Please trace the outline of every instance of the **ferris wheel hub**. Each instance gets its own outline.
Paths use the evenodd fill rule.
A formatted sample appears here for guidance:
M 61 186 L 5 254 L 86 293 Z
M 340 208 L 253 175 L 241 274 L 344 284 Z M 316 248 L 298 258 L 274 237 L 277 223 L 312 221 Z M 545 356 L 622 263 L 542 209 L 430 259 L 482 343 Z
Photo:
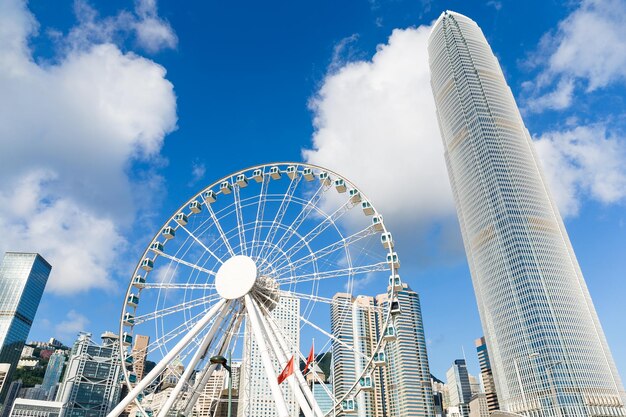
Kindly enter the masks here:
M 238 299 L 248 294 L 253 287 L 257 279 L 257 268 L 256 264 L 250 257 L 243 255 L 237 255 L 232 257 L 223 263 L 218 270 L 215 279 L 215 286 L 218 293 L 223 299 Z

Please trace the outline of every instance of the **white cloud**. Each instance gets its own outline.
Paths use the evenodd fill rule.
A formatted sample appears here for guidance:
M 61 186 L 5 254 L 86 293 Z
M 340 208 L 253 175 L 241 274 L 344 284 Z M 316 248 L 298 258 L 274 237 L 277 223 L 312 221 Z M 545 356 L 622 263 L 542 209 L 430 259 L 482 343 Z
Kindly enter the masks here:
M 535 141 L 535 145 L 542 162 L 552 193 L 563 216 L 571 216 L 577 214 L 584 199 L 590 198 L 605 204 L 618 203 L 626 200 L 626 141 L 622 138 L 609 134 L 604 126 L 599 125 L 577 127 L 569 130 L 548 132 L 543 134 Z
M 206 173 L 206 166 L 204 163 L 197 161 L 192 162 L 192 167 L 191 178 L 188 184 L 189 186 L 193 186 L 199 181 L 203 179 Z
M 90 289 L 111 287 L 111 273 L 125 244 L 123 231 L 135 218 L 135 197 L 139 187 L 148 187 L 159 178 L 147 173 L 139 181 L 129 177 L 134 161 L 157 163 L 165 135 L 176 127 L 176 100 L 171 83 L 165 79 L 165 68 L 132 52 L 124 53 L 113 43 L 98 43 L 74 45 L 49 66 L 36 63 L 28 47 L 29 37 L 34 36 L 37 23 L 21 0 L 0 2 L 0 102 L 0 191 L 0 223 L 5 231 L 0 250 L 40 251 L 54 266 L 47 288 L 57 293 L 68 293 Z
M 570 99 L 563 101 L 563 93 L 568 91 L 565 87 L 572 88 L 573 80 L 581 80 L 587 91 L 593 91 L 617 82 L 626 82 L 626 3 L 620 0 L 584 0 L 572 13 L 559 23 L 557 31 L 545 35 L 533 61 L 541 70 L 533 86 L 528 108 L 532 111 L 540 111 L 546 108 L 563 109 L 571 104 L 571 90 L 569 93 Z
M 429 79 L 427 44 L 430 27 L 423 26 L 415 29 L 394 30 L 387 43 L 379 46 L 371 61 L 348 62 L 339 67 L 334 65 L 310 105 L 314 115 L 313 149 L 303 151 L 305 161 L 335 169 L 361 187 L 384 217 L 388 227 L 393 233 L 397 246 L 410 265 L 417 260 L 429 262 L 436 258 L 453 258 L 462 254 L 455 213 Z M 536 144 L 553 193 L 564 217 L 575 215 L 583 201 L 589 199 L 608 204 L 622 202 L 626 194 L 626 160 L 623 140 L 609 133 L 600 124 L 546 133 L 537 139 Z M 567 101 L 567 82 L 561 97 L 553 100 L 553 104 Z
M 76 0 L 74 8 L 79 24 L 72 29 L 65 40 L 66 45 L 72 48 L 84 48 L 96 43 L 100 43 L 121 41 L 130 36 L 134 36 L 137 45 L 149 52 L 154 53 L 164 49 L 172 49 L 176 48 L 178 40 L 176 35 L 169 23 L 158 16 L 156 0 L 136 0 L 134 13 L 123 9 L 117 15 L 101 18 L 98 12 L 85 0 Z
M 79 313 L 74 310 L 70 310 L 66 316 L 66 320 L 59 322 L 55 327 L 56 334 L 60 337 L 71 338 L 75 337 L 80 332 L 85 331 L 85 330 L 90 322 L 85 316 Z
M 304 150 L 303 155 L 306 161 L 336 170 L 361 187 L 385 218 L 387 224 L 401 242 L 405 242 L 404 253 L 410 253 L 426 246 L 437 246 L 437 241 L 426 242 L 434 228 L 444 227 L 440 234 L 451 233 L 453 241 L 458 242 L 452 196 L 443 155 L 443 151 L 430 84 L 427 45 L 430 27 L 423 26 L 414 29 L 394 30 L 387 43 L 379 46 L 371 61 L 350 62 L 328 74 L 316 96 L 309 102 L 314 114 L 313 150 Z M 452 250 L 457 251 L 458 247 L 453 245 Z

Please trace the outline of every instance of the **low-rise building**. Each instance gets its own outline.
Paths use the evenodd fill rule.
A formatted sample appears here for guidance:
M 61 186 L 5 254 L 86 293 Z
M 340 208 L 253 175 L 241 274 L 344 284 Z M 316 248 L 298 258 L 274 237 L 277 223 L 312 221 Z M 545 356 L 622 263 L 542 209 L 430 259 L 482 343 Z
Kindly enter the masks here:
M 10 413 L 10 417 L 59 417 L 61 414 L 63 404 L 60 402 L 44 401 L 31 399 L 17 398 L 14 402 Z

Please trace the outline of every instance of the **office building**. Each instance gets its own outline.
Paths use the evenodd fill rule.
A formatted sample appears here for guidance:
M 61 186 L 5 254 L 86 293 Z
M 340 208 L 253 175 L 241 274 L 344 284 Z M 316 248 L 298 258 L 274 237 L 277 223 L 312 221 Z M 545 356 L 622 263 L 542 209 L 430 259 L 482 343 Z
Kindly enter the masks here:
M 14 402 L 10 413 L 10 417 L 60 417 L 63 404 L 59 402 L 45 401 L 33 399 L 17 398 Z
M 489 417 L 490 412 L 488 407 L 486 395 L 483 393 L 476 393 L 478 394 L 473 394 L 470 400 L 469 405 L 469 417 Z
M 444 12 L 436 22 L 429 39 L 429 56 L 432 88 L 445 152 L 445 156 L 482 323 L 500 406 L 503 410 L 531 416 L 569 417 L 598 416 L 624 416 L 626 396 L 585 282 L 558 210 L 550 193 L 533 144 L 499 64 L 481 30 L 473 20 L 453 12 Z
M 444 417 L 445 415 L 446 404 L 445 395 L 446 388 L 444 382 L 435 377 L 431 373 L 431 384 L 433 395 L 434 417 Z
M 51 270 L 50 264 L 37 253 L 28 253 L 6 252 L 0 266 L 0 363 L 9 363 L 11 366 L 6 378 L 10 381 L 20 358 L 22 350 L 26 341 L 40 301 Z M 3 389 L 0 393 L 0 402 L 4 401 L 8 386 L 5 383 Z
M 89 333 L 81 333 L 71 351 L 63 381 L 60 385 L 57 395 L 57 401 L 62 402 L 64 408 L 63 417 L 105 417 L 112 408 L 118 403 L 121 385 L 121 363 L 118 336 L 110 331 L 101 335 L 102 345 L 96 344 Z
M 387 344 L 385 350 L 388 363 L 386 369 L 383 369 L 386 379 L 385 383 L 387 404 L 386 408 L 387 414 L 399 417 L 429 417 L 434 415 L 434 401 L 423 325 L 419 295 L 406 284 L 402 284 L 402 289 L 396 292 L 401 312 L 394 320 L 397 337 L 395 342 Z M 376 297 L 377 304 L 383 307 L 385 314 L 389 306 L 387 294 L 382 294 Z M 379 315 L 379 328 L 382 328 L 385 315 Z
M 237 417 L 272 417 L 277 416 L 276 408 L 262 363 L 257 343 L 251 335 L 251 330 L 246 322 L 244 341 L 244 360 L 241 366 L 241 372 L 239 392 L 239 406 L 237 412 Z M 271 313 L 272 318 L 285 336 L 291 341 L 294 348 L 291 354 L 298 358 L 298 348 L 300 344 L 300 299 L 296 297 L 281 296 L 278 303 Z M 287 407 L 291 417 L 298 417 L 299 409 L 294 395 L 286 381 L 282 388 Z M 277 376 L 282 370 L 286 363 L 279 363 L 273 357 L 274 372 Z
M 325 414 L 332 410 L 334 404 L 333 397 L 333 387 L 331 383 L 326 382 L 327 380 L 325 373 L 320 368 L 315 361 L 312 368 L 306 375 L 306 380 L 310 388 L 314 398 L 321 411 Z
M 465 360 L 463 359 L 457 359 L 449 369 L 446 374 L 448 394 L 449 407 L 456 407 L 461 416 L 465 417 L 469 417 L 469 403 L 472 397 L 471 386 Z
M 220 405 L 219 403 L 228 378 L 226 370 L 222 368 L 214 371 L 204 387 L 202 393 L 198 398 L 195 405 L 194 409 L 196 417 L 211 417 L 215 414 Z
M 482 382 L 488 406 L 489 412 L 492 412 L 499 409 L 499 407 L 491 365 L 489 358 L 489 353 L 484 336 L 480 338 L 475 340 L 475 344 L 481 371 Z
M 56 387 L 60 380 L 65 363 L 66 359 L 65 353 L 59 350 L 50 356 L 43 379 L 41 386 L 41 388 L 50 394 L 56 391 Z M 48 400 L 51 397 L 47 397 Z

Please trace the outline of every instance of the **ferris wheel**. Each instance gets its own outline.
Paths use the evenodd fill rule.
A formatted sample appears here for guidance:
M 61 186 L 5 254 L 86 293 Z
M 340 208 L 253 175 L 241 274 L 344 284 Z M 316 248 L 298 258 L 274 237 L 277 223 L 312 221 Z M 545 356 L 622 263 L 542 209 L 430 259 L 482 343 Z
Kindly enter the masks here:
M 382 215 L 352 182 L 329 169 L 302 163 L 275 163 L 252 167 L 222 178 L 191 197 L 159 228 L 138 263 L 126 293 L 120 324 L 120 343 L 124 377 L 129 393 L 108 416 L 116 417 L 134 402 L 146 416 L 142 398 L 158 389 L 168 377 L 172 380 L 165 400 L 150 411 L 157 417 L 174 414 L 191 417 L 200 399 L 208 395 L 205 388 L 220 366 L 210 358 L 227 356 L 240 367 L 238 386 L 239 415 L 252 416 L 255 401 L 264 401 L 280 417 L 297 416 L 300 409 L 306 417 L 356 414 L 373 388 L 386 363 L 385 346 L 396 341 L 395 316 L 400 313 L 396 292 L 403 288 L 397 271 L 400 265 L 391 234 L 386 230 Z M 300 369 L 314 340 L 315 348 L 314 362 L 327 363 L 325 370 Z M 292 374 L 280 385 L 277 378 L 291 360 L 295 364 Z M 356 295 L 385 294 L 385 301 L 375 303 Z M 157 365 L 140 379 L 146 357 Z M 140 335 L 150 339 L 138 351 L 133 343 Z M 318 402 L 321 394 L 328 401 L 323 410 Z

